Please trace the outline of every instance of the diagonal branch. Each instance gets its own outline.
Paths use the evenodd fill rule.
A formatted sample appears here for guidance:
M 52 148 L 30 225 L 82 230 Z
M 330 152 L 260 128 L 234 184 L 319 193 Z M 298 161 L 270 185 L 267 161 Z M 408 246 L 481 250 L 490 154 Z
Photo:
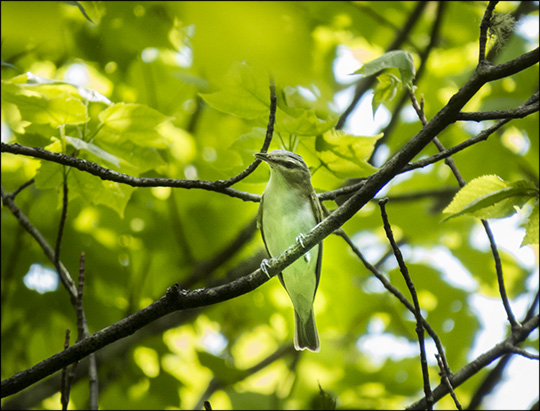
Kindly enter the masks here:
M 525 340 L 531 332 L 539 327 L 540 321 L 540 317 L 537 315 L 524 323 L 522 328 L 514 330 L 510 336 L 496 345 L 491 349 L 481 355 L 473 361 L 463 367 L 460 371 L 449 377 L 450 382 L 452 387 L 456 388 L 460 385 L 496 359 L 506 354 L 513 352 L 515 346 Z M 435 403 L 450 392 L 444 383 L 442 383 L 433 390 L 433 394 Z M 427 399 L 423 398 L 405 409 L 409 410 L 424 410 L 427 405 Z
M 395 241 L 386 210 L 385 205 L 388 201 L 388 198 L 383 198 L 379 203 L 384 229 L 393 251 L 402 275 L 410 292 L 414 306 L 414 314 L 416 318 L 416 331 L 418 338 L 420 353 L 420 358 L 424 387 L 424 391 L 427 401 L 427 408 L 432 410 L 433 402 L 433 397 L 429 379 L 429 373 L 425 349 L 424 330 L 423 324 L 424 320 L 422 316 L 417 294 L 414 284 L 410 277 L 407 265 L 406 265 L 400 250 Z
M 37 242 L 41 247 L 49 260 L 54 263 L 55 259 L 55 251 L 35 226 L 31 223 L 27 217 L 17 206 L 14 202 L 12 196 L 8 195 L 4 188 L 1 186 L 1 195 L 2 201 L 9 209 L 22 226 L 23 226 L 30 235 L 32 235 Z M 73 305 L 76 301 L 77 297 L 77 289 L 68 271 L 60 261 L 58 265 L 60 269 L 58 271 L 60 280 L 67 290 Z

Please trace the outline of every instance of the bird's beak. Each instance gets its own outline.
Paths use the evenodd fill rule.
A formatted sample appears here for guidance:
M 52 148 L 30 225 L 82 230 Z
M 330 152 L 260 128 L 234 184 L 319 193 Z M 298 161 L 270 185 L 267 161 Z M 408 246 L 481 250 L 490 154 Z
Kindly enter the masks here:
M 269 155 L 266 153 L 254 153 L 255 157 L 259 159 L 264 161 L 268 161 L 268 159 Z

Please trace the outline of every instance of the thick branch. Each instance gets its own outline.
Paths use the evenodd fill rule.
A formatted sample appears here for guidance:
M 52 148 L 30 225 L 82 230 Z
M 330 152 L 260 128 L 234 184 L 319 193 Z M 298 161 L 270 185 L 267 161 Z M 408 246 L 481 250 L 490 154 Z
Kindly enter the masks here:
M 70 364 L 81 359 L 113 342 L 126 337 L 132 334 L 139 329 L 159 318 L 174 311 L 205 306 L 217 303 L 234 298 L 253 290 L 268 280 L 267 276 L 259 269 L 252 273 L 228 284 L 206 289 L 197 289 L 192 291 L 182 290 L 175 286 L 171 287 L 164 296 L 147 307 L 91 335 L 83 340 L 28 369 L 18 373 L 11 377 L 1 382 L 1 396 L 5 397 L 13 394 L 25 388 Z

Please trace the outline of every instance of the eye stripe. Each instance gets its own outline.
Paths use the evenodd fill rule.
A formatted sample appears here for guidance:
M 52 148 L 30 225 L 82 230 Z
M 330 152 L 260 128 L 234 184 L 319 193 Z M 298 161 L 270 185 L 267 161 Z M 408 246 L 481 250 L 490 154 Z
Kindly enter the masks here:
M 289 161 L 285 161 L 281 163 L 283 164 L 281 165 L 283 165 L 287 168 L 292 169 L 298 166 L 294 163 Z

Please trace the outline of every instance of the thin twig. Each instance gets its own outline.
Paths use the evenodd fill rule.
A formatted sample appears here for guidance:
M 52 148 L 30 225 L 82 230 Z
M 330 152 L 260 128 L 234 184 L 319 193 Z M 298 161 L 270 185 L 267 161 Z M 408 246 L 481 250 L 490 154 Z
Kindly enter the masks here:
M 415 311 L 413 304 L 395 287 L 388 280 L 377 268 L 386 258 L 384 255 L 374 266 L 369 262 L 350 238 L 345 232 L 344 230 L 339 230 L 335 233 L 343 238 L 352 250 L 358 257 L 364 265 L 381 283 L 391 294 L 393 294 L 413 315 Z M 442 358 L 447 375 L 452 375 L 449 367 L 441 340 L 437 334 L 426 320 L 422 318 L 423 326 L 433 340 L 437 348 L 438 353 Z
M 487 7 L 480 25 L 479 46 L 479 53 L 478 66 L 482 65 L 486 63 L 486 57 L 485 59 L 486 54 L 487 36 L 488 30 L 490 26 L 492 14 L 495 7 L 499 1 L 490 1 Z
M 77 342 L 82 340 L 88 335 L 82 303 L 85 278 L 85 253 L 82 251 L 80 259 L 79 272 L 78 291 L 76 311 L 77 311 L 78 337 Z M 95 353 L 91 353 L 89 356 L 88 372 L 89 376 L 89 409 L 94 410 L 98 410 L 98 387 L 97 366 Z M 71 384 L 75 378 L 75 373 L 78 362 L 74 362 L 71 372 Z
M 453 399 L 457 409 L 459 410 L 463 409 L 454 391 L 448 376 L 446 373 L 444 365 L 442 360 L 439 354 L 435 354 L 440 370 L 440 375 L 443 382 L 445 384 L 449 391 Z
M 270 76 L 270 111 L 265 140 L 259 152 L 266 153 L 272 140 L 275 122 L 277 103 L 276 90 L 273 76 Z M 251 174 L 257 167 L 261 161 L 260 159 L 256 158 L 246 169 L 237 175 L 226 180 L 220 180 L 219 183 L 226 187 L 229 187 Z
M 24 183 L 11 193 L 7 195 L 12 199 L 13 199 L 24 189 L 34 183 L 34 178 L 33 178 L 28 181 Z
M 520 347 L 512 346 L 510 349 L 511 352 L 522 356 L 529 359 L 538 360 L 540 359 L 540 357 L 538 354 L 534 354 L 527 351 Z
M 424 1 L 419 1 L 400 32 L 396 34 L 393 42 L 386 48 L 385 53 L 394 50 L 399 49 L 408 37 L 410 33 L 420 18 L 428 2 Z M 362 96 L 364 95 L 366 91 L 370 89 L 376 80 L 376 76 L 371 76 L 366 78 L 363 78 L 358 82 L 353 99 L 349 105 L 340 117 L 335 127 L 338 130 L 343 128 L 348 117 L 354 110 Z
M 537 100 L 534 104 L 527 105 L 514 109 L 502 110 L 486 112 L 460 112 L 457 116 L 456 120 L 461 121 L 474 121 L 478 122 L 487 120 L 502 119 L 510 119 L 523 118 L 529 115 L 538 111 L 540 106 Z
M 3 187 L 1 187 L 1 197 L 3 202 L 9 209 L 22 226 L 24 227 L 29 234 L 31 234 L 43 250 L 48 259 L 54 264 L 55 258 L 55 252 L 44 237 L 17 206 L 13 200 L 7 194 Z M 77 294 L 76 287 L 69 273 L 60 261 L 59 265 L 61 269 L 59 273 L 61 282 L 67 290 L 70 296 L 70 300 L 75 303 Z
M 68 368 L 67 366 L 62 369 L 61 390 L 60 388 L 61 394 L 61 400 L 62 410 L 67 410 L 68 405 L 69 401 L 69 394 L 70 388 L 68 382 Z M 68 328 L 65 335 L 64 350 L 68 349 L 69 345 L 70 335 L 70 331 Z
M 418 168 L 422 168 L 428 165 L 435 163 L 479 142 L 486 140 L 492 134 L 501 127 L 513 119 L 511 118 L 506 118 L 483 130 L 478 134 L 455 146 L 440 152 L 439 153 L 421 160 L 409 164 L 403 168 L 401 172 L 407 172 Z M 539 93 L 537 90 L 526 102 L 519 106 L 516 110 L 522 110 L 526 108 L 526 106 L 533 105 L 539 100 Z M 460 115 L 458 112 L 458 118 Z
M 504 282 L 504 277 L 501 263 L 499 253 L 491 230 L 489 224 L 486 220 L 482 219 L 481 221 L 483 225 L 489 241 L 495 263 L 495 266 L 501 299 L 509 321 L 512 327 L 518 327 L 521 325 L 516 321 L 509 302 Z M 449 167 L 457 180 L 460 187 L 464 187 L 466 182 L 460 173 L 451 157 L 445 158 L 445 162 Z M 413 105 L 424 127 L 428 124 L 427 120 L 422 109 L 418 104 L 415 95 L 411 91 L 410 96 Z M 433 142 L 441 153 L 446 150 L 444 146 L 437 137 L 434 137 Z
M 510 352 L 511 347 L 526 340 L 531 332 L 537 329 L 540 323 L 540 317 L 537 315 L 523 324 L 523 327 L 513 330 L 511 335 L 466 365 L 460 370 L 449 378 L 452 387 L 456 388 L 476 374 L 482 369 L 490 364 L 496 359 Z M 448 393 L 448 388 L 442 383 L 432 391 L 436 402 Z M 428 404 L 425 397 L 406 408 L 407 409 L 424 410 Z
M 68 188 L 66 171 L 64 165 L 63 170 L 63 203 L 61 217 L 59 223 L 55 252 L 54 264 L 58 272 L 59 276 L 61 275 L 61 269 L 59 265 L 61 244 L 62 240 L 65 223 L 67 215 L 68 203 Z
M 433 397 L 430 385 L 429 374 L 425 349 L 424 334 L 423 319 L 415 287 L 409 274 L 407 266 L 404 261 L 402 254 L 395 241 L 385 208 L 388 199 L 385 198 L 379 201 L 384 228 L 388 239 L 392 248 L 400 269 L 411 295 L 414 306 L 414 312 L 416 320 L 416 334 L 417 332 L 420 351 L 420 357 L 424 386 L 424 391 L 426 398 L 428 409 L 432 409 L 433 401 Z
M 483 379 L 482 383 L 477 387 L 466 409 L 471 410 L 478 409 L 484 397 L 490 393 L 496 385 L 498 383 L 502 380 L 503 371 L 509 363 L 512 354 L 507 354 L 502 356 L 498 362 Z M 540 290 L 537 290 L 536 294 L 531 303 L 524 318 L 521 323 L 525 323 L 534 317 L 537 305 L 539 300 Z
M 521 326 L 516 320 L 511 308 L 508 297 L 506 291 L 501 261 L 500 257 L 494 237 L 491 229 L 487 221 L 482 219 L 481 221 L 483 225 L 489 240 L 490 245 L 494 258 L 499 290 L 501 297 L 507 316 L 512 328 L 519 327 Z
M 402 173 L 425 167 L 428 165 L 435 163 L 465 149 L 486 139 L 497 130 L 507 123 L 511 121 L 511 119 L 503 119 L 488 128 L 483 130 L 477 135 L 453 147 L 444 150 L 434 155 L 409 164 L 402 169 Z
M 77 293 L 77 302 L 76 306 L 78 330 L 78 335 L 77 342 L 84 338 L 83 311 L 83 306 L 82 302 L 85 278 L 85 254 L 83 251 L 81 254 L 79 268 L 79 273 Z

